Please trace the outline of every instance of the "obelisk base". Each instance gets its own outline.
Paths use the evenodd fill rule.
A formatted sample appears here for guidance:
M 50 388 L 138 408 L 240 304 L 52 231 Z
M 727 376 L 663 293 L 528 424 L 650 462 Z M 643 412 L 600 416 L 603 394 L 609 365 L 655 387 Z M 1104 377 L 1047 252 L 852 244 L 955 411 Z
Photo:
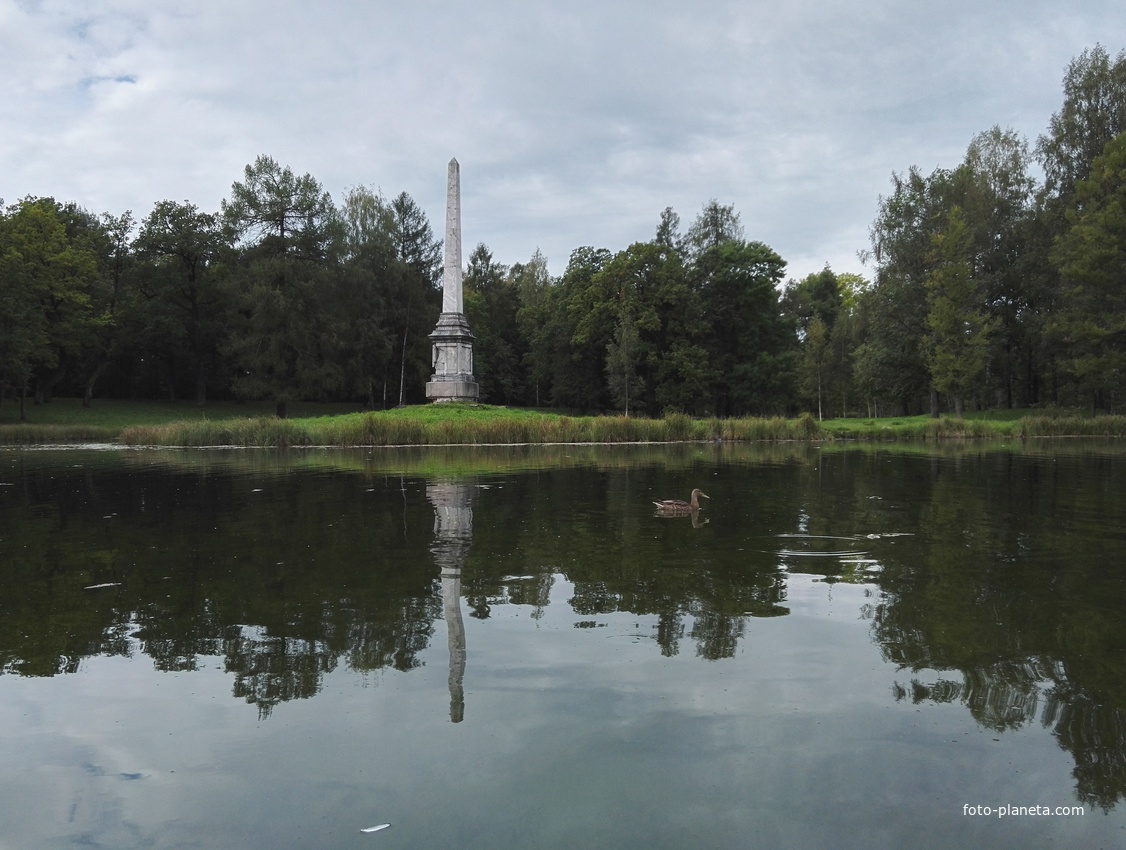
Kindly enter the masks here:
M 426 385 L 426 397 L 433 402 L 459 401 L 464 402 L 476 402 L 479 397 L 479 386 L 473 378 L 473 343 L 475 338 L 470 331 L 464 314 L 443 312 L 434 331 L 429 335 L 433 344 L 434 375 Z

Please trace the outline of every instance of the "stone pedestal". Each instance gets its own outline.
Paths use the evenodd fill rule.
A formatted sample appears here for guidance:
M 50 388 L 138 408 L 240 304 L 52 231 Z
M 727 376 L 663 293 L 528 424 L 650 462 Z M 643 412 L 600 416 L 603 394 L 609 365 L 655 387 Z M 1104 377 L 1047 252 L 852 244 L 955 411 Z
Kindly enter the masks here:
M 426 385 L 426 397 L 434 402 L 457 401 L 478 401 L 479 387 L 473 376 L 473 343 L 475 338 L 470 331 L 465 314 L 443 312 L 434 331 L 429 335 L 432 342 L 432 356 L 434 372 L 431 379 Z

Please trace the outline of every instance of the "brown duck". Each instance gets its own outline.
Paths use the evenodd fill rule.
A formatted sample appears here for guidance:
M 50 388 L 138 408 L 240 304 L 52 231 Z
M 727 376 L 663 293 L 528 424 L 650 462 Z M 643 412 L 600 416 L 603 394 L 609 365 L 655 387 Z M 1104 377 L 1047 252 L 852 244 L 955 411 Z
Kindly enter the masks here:
M 698 499 L 701 497 L 709 499 L 711 498 L 697 488 L 692 490 L 690 502 L 674 499 L 653 502 L 659 512 L 667 514 L 688 514 L 699 510 L 700 506 Z

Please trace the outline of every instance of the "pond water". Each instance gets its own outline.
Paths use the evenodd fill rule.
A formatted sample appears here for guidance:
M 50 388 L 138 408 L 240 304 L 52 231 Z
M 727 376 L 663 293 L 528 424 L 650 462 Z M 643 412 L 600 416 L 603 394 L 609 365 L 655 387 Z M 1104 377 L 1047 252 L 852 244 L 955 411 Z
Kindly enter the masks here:
M 1077 441 L 919 448 L 703 445 L 344 451 L 0 451 L 0 848 L 680 848 L 1121 847 L 1126 840 L 1126 452 L 1115 443 Z M 696 515 L 656 516 L 652 500 L 686 496 L 694 486 L 711 496 Z

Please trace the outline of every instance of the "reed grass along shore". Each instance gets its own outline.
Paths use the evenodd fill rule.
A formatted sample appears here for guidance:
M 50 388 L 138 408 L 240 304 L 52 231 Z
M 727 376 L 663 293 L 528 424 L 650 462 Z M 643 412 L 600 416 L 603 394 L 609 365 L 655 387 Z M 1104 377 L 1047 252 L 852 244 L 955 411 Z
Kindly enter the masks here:
M 353 412 L 280 419 L 267 415 L 240 416 L 229 407 L 207 412 L 161 409 L 140 406 L 122 407 L 116 414 L 100 411 L 98 415 L 56 414 L 57 422 L 0 424 L 0 445 L 64 444 L 98 442 L 137 446 L 205 447 L 210 446 L 268 447 L 574 443 L 646 443 L 708 441 L 928 441 L 965 438 L 1016 438 L 1062 436 L 1126 436 L 1126 416 L 1110 416 L 985 414 L 963 418 L 925 416 L 875 419 L 839 419 L 819 422 L 808 414 L 795 418 L 694 419 L 678 412 L 658 418 L 616 415 L 577 416 L 476 404 L 422 405 L 379 412 Z M 313 404 L 300 413 L 321 412 Z

